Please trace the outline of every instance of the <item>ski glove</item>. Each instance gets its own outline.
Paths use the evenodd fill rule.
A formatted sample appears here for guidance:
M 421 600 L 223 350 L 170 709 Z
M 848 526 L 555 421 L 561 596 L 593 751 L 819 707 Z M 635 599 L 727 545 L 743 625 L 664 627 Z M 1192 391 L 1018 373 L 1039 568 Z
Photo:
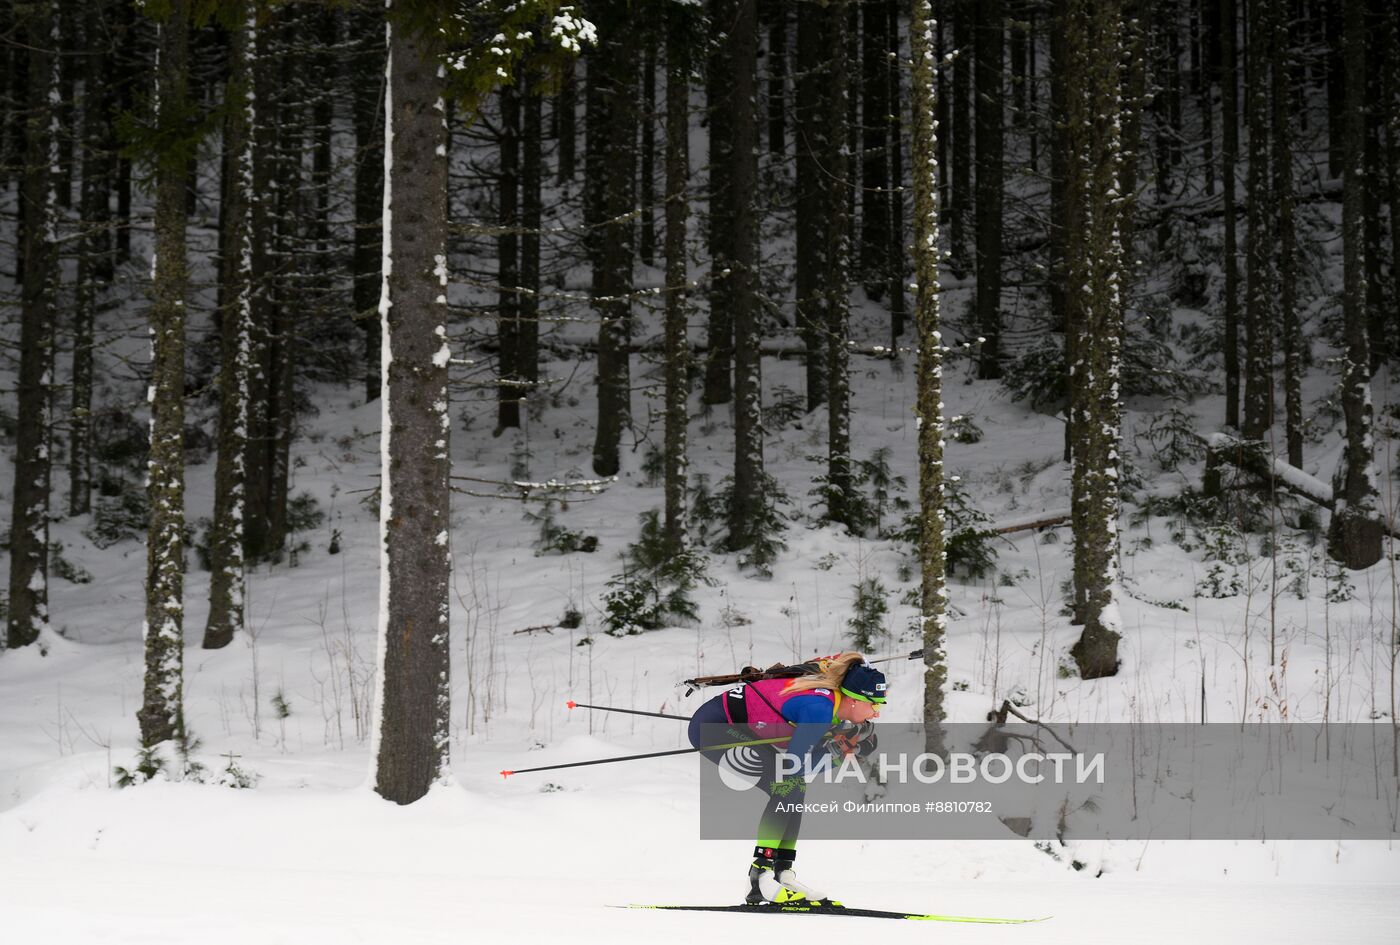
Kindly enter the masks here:
M 827 736 L 828 750 L 832 758 L 837 761 L 853 755 L 859 760 L 863 760 L 873 753 L 878 744 L 873 723 L 869 722 L 859 724 L 848 722 L 841 722 Z

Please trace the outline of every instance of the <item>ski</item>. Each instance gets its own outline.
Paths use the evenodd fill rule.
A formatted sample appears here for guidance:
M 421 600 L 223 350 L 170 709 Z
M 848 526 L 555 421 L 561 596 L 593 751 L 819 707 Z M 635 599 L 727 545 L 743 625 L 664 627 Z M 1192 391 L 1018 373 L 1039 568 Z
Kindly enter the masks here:
M 693 911 L 762 914 L 793 914 L 822 915 L 978 924 L 1025 924 L 1047 920 L 1049 916 L 1029 919 L 961 916 L 854 908 L 828 900 L 817 902 L 798 902 L 726 905 L 660 905 L 630 904 L 619 908 L 679 911 Z

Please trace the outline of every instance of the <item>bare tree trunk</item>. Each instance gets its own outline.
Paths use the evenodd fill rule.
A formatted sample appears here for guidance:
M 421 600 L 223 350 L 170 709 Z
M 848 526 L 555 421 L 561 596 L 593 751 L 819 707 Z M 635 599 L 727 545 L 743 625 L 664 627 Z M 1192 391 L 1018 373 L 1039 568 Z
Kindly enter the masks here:
M 707 338 L 709 347 L 703 383 L 702 400 L 707 406 L 729 403 L 733 395 L 731 376 L 735 353 L 733 313 L 733 278 L 725 272 L 732 266 L 733 203 L 731 174 L 732 126 L 735 100 L 733 64 L 729 61 L 737 0 L 710 0 L 711 51 L 707 63 L 706 95 L 709 114 L 709 244 L 711 271 L 707 292 L 709 307 Z
M 518 290 L 520 279 L 518 256 L 519 244 L 518 226 L 520 111 L 519 90 L 513 86 L 503 86 L 497 95 L 500 107 L 499 172 L 497 176 L 498 220 L 502 229 L 497 238 L 498 290 L 497 327 L 498 351 L 497 422 L 494 435 L 520 426 L 520 400 L 522 393 L 518 368 L 519 310 L 520 298 Z
M 1270 0 L 1254 0 L 1250 3 L 1248 21 L 1249 67 L 1246 81 L 1249 146 L 1246 207 L 1248 227 L 1246 274 L 1244 418 L 1241 430 L 1245 440 L 1261 440 L 1271 425 L 1273 401 L 1272 340 L 1277 325 L 1273 305 L 1277 279 L 1273 269 L 1274 253 L 1273 200 L 1271 192 L 1270 162 L 1269 53 L 1272 32 L 1269 17 Z
M 380 342 L 382 332 L 377 312 L 382 276 L 381 272 L 383 159 L 383 42 L 379 32 L 382 25 L 376 15 L 351 13 L 351 25 L 357 41 L 357 72 L 365 77 L 354 83 L 353 105 L 356 140 L 355 175 L 355 221 L 353 255 L 353 304 L 355 316 L 365 331 L 365 391 L 366 403 L 378 398 L 382 387 Z
M 1285 423 L 1288 463 L 1301 468 L 1303 460 L 1302 367 L 1307 342 L 1302 333 L 1297 309 L 1296 270 L 1290 82 L 1291 69 L 1289 52 L 1290 0 L 1268 0 L 1273 5 L 1271 47 L 1273 137 L 1272 146 L 1273 174 L 1273 203 L 1276 208 L 1276 264 L 1284 360 Z
M 1004 107 L 1003 74 L 1003 17 L 1001 0 L 978 0 L 975 30 L 976 164 L 976 268 L 977 280 L 976 305 L 978 329 L 982 339 L 978 370 L 980 379 L 998 379 L 1001 375 L 1001 290 L 1002 284 Z
M 949 264 L 954 273 L 960 277 L 967 271 L 967 220 L 972 211 L 972 114 L 970 104 L 972 64 L 974 52 L 973 34 L 976 16 L 975 0 L 950 0 L 953 42 L 956 56 L 952 68 L 952 169 L 950 198 L 948 212 L 950 231 Z
M 767 56 L 768 78 L 768 150 L 773 156 L 781 158 L 786 151 L 787 92 L 786 88 L 788 36 L 788 0 L 764 0 L 769 23 Z
M 735 458 L 733 497 L 729 510 L 729 539 L 731 550 L 748 549 L 755 536 L 754 528 L 764 496 L 764 463 L 761 418 L 761 378 L 758 265 L 759 259 L 759 211 L 757 199 L 757 170 L 758 120 L 756 94 L 757 0 L 736 0 L 734 21 L 728 39 L 733 94 L 732 103 L 730 167 L 733 268 L 731 295 L 734 327 L 734 402 Z
M 824 274 L 827 354 L 828 460 L 827 464 L 826 509 L 828 520 L 855 527 L 849 500 L 853 486 L 850 450 L 849 313 L 848 261 L 851 256 L 843 186 L 833 190 L 838 199 L 828 200 L 826 267 Z M 830 71 L 825 120 L 827 128 L 835 130 L 850 111 L 843 95 L 848 93 L 846 43 L 840 26 L 847 20 L 846 0 L 829 0 L 827 12 L 829 19 L 825 55 Z M 823 167 L 830 181 L 838 185 L 846 181 L 850 173 L 847 155 L 833 148 L 824 156 Z
M 574 64 L 571 59 L 564 69 L 558 94 L 554 101 L 558 146 L 556 182 L 560 184 L 573 180 L 575 175 L 577 134 L 575 113 L 576 109 L 577 87 Z
M 945 640 L 947 617 L 944 475 L 943 464 L 944 419 L 942 409 L 942 343 L 939 304 L 939 238 L 937 128 L 930 119 L 935 113 L 935 57 L 932 12 L 929 0 L 914 0 L 910 33 L 913 68 L 911 99 L 911 156 L 914 198 L 915 322 L 919 349 L 917 384 L 921 574 L 920 617 L 924 658 L 924 703 L 922 713 L 928 753 L 945 754 L 942 725 L 946 718 L 944 687 L 948 678 Z
M 886 276 L 890 295 L 891 333 L 889 348 L 893 357 L 898 350 L 899 339 L 904 335 L 907 314 L 905 289 L 906 255 L 903 180 L 903 124 L 901 116 L 901 85 L 902 63 L 899 23 L 900 0 L 884 0 L 886 7 L 887 42 L 885 80 L 888 86 L 890 173 L 891 194 Z
M 244 625 L 244 560 L 243 555 L 248 427 L 253 237 L 251 226 L 253 139 L 257 105 L 254 95 L 253 64 L 257 55 L 257 13 L 251 0 L 243 0 L 240 21 L 233 31 L 226 99 L 230 107 L 224 128 L 229 167 L 224 218 L 227 230 L 225 245 L 230 256 L 223 267 L 226 283 L 223 294 L 226 306 L 222 314 L 219 385 L 220 402 L 214 514 L 209 541 L 211 571 L 210 606 L 202 647 L 213 650 L 227 645 Z
M 519 299 L 519 330 L 516 340 L 516 370 L 522 385 L 518 395 L 522 400 L 534 390 L 539 380 L 539 293 L 541 287 L 540 264 L 540 230 L 542 223 L 542 148 L 541 96 L 537 81 L 527 73 L 522 85 L 524 121 L 522 139 L 521 194 L 520 282 L 524 290 Z
M 1077 195 L 1069 225 L 1067 299 L 1077 331 L 1073 389 L 1076 439 L 1073 461 L 1074 579 L 1077 616 L 1085 628 L 1071 652 L 1084 679 L 1116 674 L 1120 619 L 1116 598 L 1119 508 L 1118 467 L 1120 451 L 1119 356 L 1122 332 L 1121 284 L 1122 272 L 1120 165 L 1121 90 L 1120 79 L 1122 20 L 1120 0 L 1068 0 L 1066 18 L 1068 132 L 1070 140 L 1068 189 Z
M 665 233 L 666 277 L 665 340 L 665 488 L 664 533 L 667 546 L 678 552 L 687 546 L 687 401 L 689 390 L 689 351 L 687 343 L 688 293 L 687 288 L 686 221 L 688 215 L 690 50 L 689 41 L 694 19 L 686 6 L 675 4 L 668 6 L 665 14 L 666 46 Z
M 186 255 L 185 152 L 172 147 L 157 157 L 153 302 L 149 314 L 152 355 L 150 394 L 151 422 L 147 490 L 148 510 L 144 689 L 143 704 L 137 714 L 143 747 L 184 736 L 182 696 L 183 655 L 184 477 L 183 432 L 184 404 L 185 299 L 189 282 Z M 171 133 L 184 118 L 188 61 L 189 0 L 173 0 L 160 29 L 161 35 L 156 94 L 158 126 Z
M 657 32 L 653 22 L 657 17 L 648 11 L 644 16 L 644 46 L 641 72 L 642 92 L 640 124 L 641 133 L 639 195 L 640 226 L 638 255 L 642 265 L 653 266 L 655 261 L 655 232 L 654 209 L 656 94 L 656 58 Z
M 23 246 L 20 321 L 20 361 L 17 381 L 14 488 L 10 532 L 10 560 L 7 647 L 14 648 L 35 643 L 49 628 L 48 599 L 48 538 L 53 342 L 59 284 L 57 182 L 51 170 L 58 157 L 58 117 L 52 104 L 58 83 L 58 3 L 53 0 L 18 10 L 27 56 L 25 148 L 21 181 Z
M 826 400 L 826 299 L 821 288 L 827 268 L 827 235 L 831 202 L 831 181 L 823 164 L 833 149 L 831 139 L 837 132 L 827 126 L 823 103 L 832 90 L 829 74 L 830 64 L 824 60 L 828 22 L 825 11 L 804 7 L 797 19 L 794 136 L 796 179 L 795 211 L 796 267 L 795 277 L 797 325 L 805 347 L 806 406 L 810 413 Z
M 1344 263 L 1343 313 L 1346 347 L 1342 364 L 1340 397 L 1346 422 L 1346 444 L 1334 483 L 1335 505 L 1328 538 L 1329 555 L 1349 569 L 1359 570 L 1373 565 L 1382 555 L 1383 526 L 1379 517 L 1378 492 L 1372 447 L 1373 425 L 1370 376 L 1365 249 L 1365 201 L 1370 197 L 1365 172 L 1365 116 L 1366 34 L 1365 0 L 1345 0 L 1346 136 L 1342 238 Z
M 891 133 L 889 117 L 891 110 L 888 70 L 888 5 L 882 0 L 867 0 L 859 5 L 862 21 L 863 148 L 860 157 L 861 198 L 859 256 L 859 277 L 869 298 L 877 302 L 882 299 L 888 286 L 890 221 L 892 192 L 890 175 Z
M 1220 40 L 1221 44 L 1221 82 L 1223 134 L 1222 145 L 1222 179 L 1224 239 L 1224 306 L 1225 425 L 1232 429 L 1240 429 L 1240 373 L 1238 349 L 1238 276 L 1236 226 L 1236 166 L 1238 157 L 1237 72 L 1237 21 L 1235 0 L 1222 0 Z
M 636 225 L 628 217 L 635 204 L 637 118 L 635 106 L 637 67 L 636 38 L 634 32 L 624 27 L 627 17 L 624 0 L 611 0 L 596 13 L 595 22 L 600 22 L 600 43 L 588 66 L 590 87 L 597 78 L 599 131 L 603 136 L 599 167 L 589 166 L 588 174 L 601 174 L 601 220 L 610 221 L 599 229 L 600 244 L 594 308 L 602 321 L 599 329 L 598 376 L 598 419 L 593 451 L 593 471 L 600 476 L 614 475 L 620 467 L 619 449 L 623 430 L 630 426 L 630 365 L 628 343 L 630 332 L 632 277 Z M 596 130 L 591 123 L 588 132 L 592 140 Z
M 412 803 L 449 774 L 450 477 L 446 279 L 447 148 L 443 83 L 430 31 L 411 28 L 390 9 L 385 130 L 385 269 L 381 303 L 385 351 L 384 421 L 381 433 L 381 586 L 378 720 L 374 729 L 375 791 L 398 804 Z M 424 15 L 418 7 L 402 18 Z

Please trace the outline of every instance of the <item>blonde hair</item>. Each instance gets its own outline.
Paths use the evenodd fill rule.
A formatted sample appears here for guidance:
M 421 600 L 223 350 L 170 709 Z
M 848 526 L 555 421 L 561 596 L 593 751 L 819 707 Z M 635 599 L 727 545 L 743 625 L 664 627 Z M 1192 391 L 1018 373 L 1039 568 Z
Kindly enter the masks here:
M 792 693 L 822 688 L 838 690 L 847 672 L 853 665 L 864 661 L 864 656 L 857 652 L 845 652 L 835 656 L 822 658 L 817 661 L 820 668 L 818 672 L 797 678 L 784 688 L 784 693 Z

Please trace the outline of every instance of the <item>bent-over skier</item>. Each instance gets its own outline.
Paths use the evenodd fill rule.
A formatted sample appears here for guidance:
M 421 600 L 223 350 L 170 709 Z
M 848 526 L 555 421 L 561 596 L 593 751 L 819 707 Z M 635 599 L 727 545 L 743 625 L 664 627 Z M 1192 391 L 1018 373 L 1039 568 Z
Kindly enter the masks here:
M 827 896 L 798 881 L 793 869 L 806 781 L 801 772 L 810 769 L 825 742 L 837 753 L 865 755 L 875 747 L 872 719 L 878 718 L 888 688 L 884 674 L 865 663 L 861 653 L 849 652 L 810 663 L 810 672 L 795 678 L 762 679 L 735 687 L 705 702 L 691 719 L 688 734 L 692 745 L 718 744 L 712 736 L 719 726 L 729 726 L 728 741 L 791 736 L 786 744 L 752 746 L 740 752 L 736 749 L 701 752 L 708 760 L 757 778 L 768 799 L 758 825 L 754 859 L 749 869 L 750 888 L 745 900 L 750 903 L 826 900 Z M 802 762 L 797 774 L 781 777 L 778 760 L 785 752 Z

